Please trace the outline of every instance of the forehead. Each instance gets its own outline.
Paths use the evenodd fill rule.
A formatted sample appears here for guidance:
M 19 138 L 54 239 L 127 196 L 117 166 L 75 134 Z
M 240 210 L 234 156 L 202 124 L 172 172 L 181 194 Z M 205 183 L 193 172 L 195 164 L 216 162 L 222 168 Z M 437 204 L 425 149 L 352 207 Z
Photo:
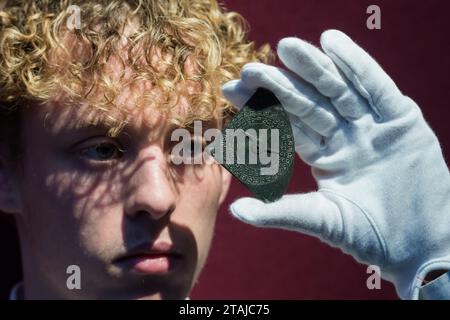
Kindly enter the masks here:
M 111 107 L 111 109 L 101 110 L 87 103 L 76 101 L 62 97 L 55 98 L 48 102 L 32 106 L 24 111 L 24 118 L 31 119 L 35 126 L 42 127 L 48 133 L 57 135 L 77 131 L 91 129 L 102 129 L 113 136 L 118 135 L 123 129 L 127 129 L 137 132 L 143 132 L 151 130 L 155 133 L 164 134 L 162 132 L 178 126 L 172 119 L 179 117 L 184 117 L 188 108 L 189 110 L 189 103 L 185 97 L 180 96 L 176 105 L 170 111 L 160 111 L 151 105 L 147 106 L 137 105 L 135 96 L 128 87 L 123 89 L 118 98 L 124 99 L 120 106 Z
M 160 89 L 149 84 L 143 84 L 142 86 L 124 87 L 117 98 L 117 104 L 109 109 L 101 110 L 87 103 L 72 100 L 61 94 L 42 104 L 33 106 L 25 110 L 25 117 L 32 120 L 27 122 L 29 132 L 34 133 L 38 130 L 44 129 L 45 133 L 55 137 L 60 136 L 62 140 L 65 135 L 89 132 L 107 134 L 111 136 L 117 136 L 121 133 L 131 134 L 135 137 L 140 136 L 153 141 L 157 140 L 166 139 L 172 130 L 180 127 L 179 123 L 172 121 L 177 118 L 184 118 L 189 111 L 190 103 L 185 95 L 180 95 L 174 107 L 167 111 L 161 111 L 156 108 L 159 100 L 155 100 L 153 104 L 141 106 L 137 101 L 140 90 L 152 90 L 157 97 Z M 221 121 L 218 117 L 203 122 L 203 129 L 221 127 Z M 189 128 L 192 122 L 185 125 Z
M 186 119 L 192 107 L 189 95 L 197 93 L 201 90 L 199 84 L 189 80 L 179 81 L 173 88 L 173 92 L 168 92 L 162 89 L 157 83 L 146 80 L 133 80 L 134 74 L 129 66 L 125 66 L 120 62 L 123 57 L 111 56 L 105 67 L 105 75 L 109 77 L 109 82 L 116 84 L 114 98 L 110 103 L 100 107 L 96 104 L 96 100 L 104 102 L 105 97 L 109 94 L 108 89 L 97 87 L 93 89 L 89 88 L 83 88 L 84 92 L 89 90 L 89 99 L 72 98 L 62 91 L 37 108 L 37 117 L 45 120 L 47 128 L 55 132 L 60 132 L 64 130 L 78 129 L 96 126 L 108 128 L 113 131 L 118 131 L 125 126 L 136 129 L 153 128 L 168 126 L 176 126 L 176 119 Z M 165 70 L 165 64 L 161 62 L 168 59 L 162 56 L 160 50 L 154 49 L 153 63 L 158 66 L 159 73 L 163 74 Z M 196 68 L 192 58 L 187 58 L 185 65 L 186 70 L 193 73 Z M 217 119 L 211 119 L 208 123 L 216 123 L 220 117 L 217 113 Z M 161 108 L 164 103 L 167 108 Z M 126 49 L 122 53 L 126 55 Z

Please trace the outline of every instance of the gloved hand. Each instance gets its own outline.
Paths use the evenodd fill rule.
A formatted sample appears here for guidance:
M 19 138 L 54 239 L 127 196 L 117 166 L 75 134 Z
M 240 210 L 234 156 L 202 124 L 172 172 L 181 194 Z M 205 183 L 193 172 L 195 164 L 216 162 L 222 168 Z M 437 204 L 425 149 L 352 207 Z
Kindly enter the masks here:
M 241 79 L 228 82 L 223 87 L 224 96 L 240 108 L 258 87 L 264 87 L 275 94 L 289 113 L 296 143 L 296 150 L 303 161 L 310 165 L 318 187 L 316 192 L 283 196 L 278 202 L 266 204 L 254 198 L 242 198 L 233 203 L 230 208 L 233 215 L 243 221 L 256 226 L 288 229 L 315 236 L 353 256 L 360 262 L 377 265 L 381 268 L 381 276 L 394 283 L 400 297 L 416 299 L 423 279 L 428 272 L 440 269 L 450 270 L 450 175 L 437 138 L 424 119 L 420 110 L 414 101 L 401 93 L 392 80 L 369 55 L 342 32 L 330 30 L 322 34 L 321 43 L 324 52 L 302 40 L 295 38 L 285 38 L 279 42 L 277 51 L 280 58 L 289 71 L 259 63 L 249 63 L 241 70 Z

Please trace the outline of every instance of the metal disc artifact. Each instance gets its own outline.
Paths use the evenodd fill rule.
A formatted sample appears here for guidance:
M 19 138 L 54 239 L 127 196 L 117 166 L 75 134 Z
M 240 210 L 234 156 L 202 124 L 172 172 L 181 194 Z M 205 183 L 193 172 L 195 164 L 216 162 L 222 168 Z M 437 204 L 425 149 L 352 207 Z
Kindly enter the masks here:
M 294 140 L 291 125 L 287 113 L 273 93 L 260 87 L 245 104 L 236 116 L 232 118 L 229 124 L 222 132 L 222 140 L 211 143 L 211 155 L 249 189 L 257 198 L 267 202 L 273 202 L 280 198 L 286 190 L 292 174 L 295 152 Z

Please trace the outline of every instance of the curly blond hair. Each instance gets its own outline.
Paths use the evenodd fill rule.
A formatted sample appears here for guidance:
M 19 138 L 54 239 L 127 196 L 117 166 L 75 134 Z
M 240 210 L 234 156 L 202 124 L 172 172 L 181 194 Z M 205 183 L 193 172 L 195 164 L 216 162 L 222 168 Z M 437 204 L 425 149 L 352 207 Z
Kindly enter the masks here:
M 112 132 L 118 133 L 126 122 L 126 112 L 116 98 L 125 86 L 138 86 L 146 81 L 163 93 L 164 98 L 155 103 L 154 90 L 146 90 L 139 98 L 135 108 L 152 105 L 162 111 L 167 111 L 174 107 L 180 96 L 179 84 L 191 82 L 199 89 L 186 93 L 189 103 L 188 112 L 181 117 L 174 117 L 170 119 L 183 127 L 195 120 L 209 120 L 219 115 L 226 117 L 233 113 L 233 108 L 220 92 L 220 86 L 227 81 L 239 77 L 240 68 L 246 63 L 256 61 L 268 63 L 273 59 L 273 53 L 267 44 L 258 49 L 247 38 L 248 24 L 240 14 L 228 11 L 214 0 L 8 0 L 0 0 L 0 109 L 14 112 L 27 105 L 46 102 L 63 93 L 70 105 L 82 101 L 87 102 L 93 110 L 102 112 L 107 115 Z M 69 28 L 68 20 L 74 16 L 73 8 L 79 8 L 80 26 Z M 112 61 L 121 66 L 121 73 L 113 78 L 108 67 Z M 187 61 L 191 61 L 194 65 L 186 69 Z M 10 121 L 3 111 L 2 120 Z M 155 51 L 161 59 L 154 60 Z

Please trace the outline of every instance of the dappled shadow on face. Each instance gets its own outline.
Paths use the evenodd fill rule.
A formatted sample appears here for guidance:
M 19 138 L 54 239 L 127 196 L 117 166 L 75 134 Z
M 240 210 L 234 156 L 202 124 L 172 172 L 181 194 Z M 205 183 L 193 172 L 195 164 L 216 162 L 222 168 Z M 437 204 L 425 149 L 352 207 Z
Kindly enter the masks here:
M 113 264 L 115 259 L 138 248 L 150 250 L 157 241 L 168 242 L 180 255 L 174 266 L 177 270 L 164 276 L 113 277 L 115 298 L 137 298 L 159 293 L 163 299 L 174 299 L 187 295 L 196 277 L 199 249 L 195 236 L 189 226 L 176 223 L 171 220 L 172 213 L 177 210 L 177 203 L 184 184 L 195 185 L 205 179 L 203 166 L 182 166 L 174 167 L 164 157 L 167 147 L 164 143 L 167 139 L 167 128 L 162 126 L 151 129 L 144 126 L 135 131 L 129 131 L 126 137 L 134 146 L 124 153 L 123 159 L 105 167 L 97 168 L 86 167 L 83 163 L 79 163 L 75 155 L 69 160 L 64 160 L 48 171 L 45 182 L 46 187 L 57 203 L 65 203 L 67 219 L 73 219 L 79 232 L 85 223 L 95 226 L 90 229 L 101 233 L 106 231 L 101 229 L 111 225 L 108 220 L 114 219 L 120 221 L 119 227 L 110 231 L 116 235 L 110 244 L 103 245 L 109 252 L 104 262 Z M 67 119 L 77 119 L 79 110 L 70 109 L 66 112 L 56 112 L 46 117 L 46 130 L 55 136 L 68 134 L 77 129 L 78 123 Z M 160 183 L 149 181 L 152 177 L 151 170 L 159 171 L 158 179 L 166 186 L 166 190 L 173 198 L 173 203 L 168 204 L 165 212 L 152 212 L 152 196 L 162 192 Z M 134 206 L 132 202 L 136 194 L 143 191 L 148 192 L 148 207 Z M 146 155 L 141 153 L 152 143 L 157 144 L 162 144 L 154 153 L 150 152 Z M 99 297 L 110 297 L 111 292 L 104 291 Z

